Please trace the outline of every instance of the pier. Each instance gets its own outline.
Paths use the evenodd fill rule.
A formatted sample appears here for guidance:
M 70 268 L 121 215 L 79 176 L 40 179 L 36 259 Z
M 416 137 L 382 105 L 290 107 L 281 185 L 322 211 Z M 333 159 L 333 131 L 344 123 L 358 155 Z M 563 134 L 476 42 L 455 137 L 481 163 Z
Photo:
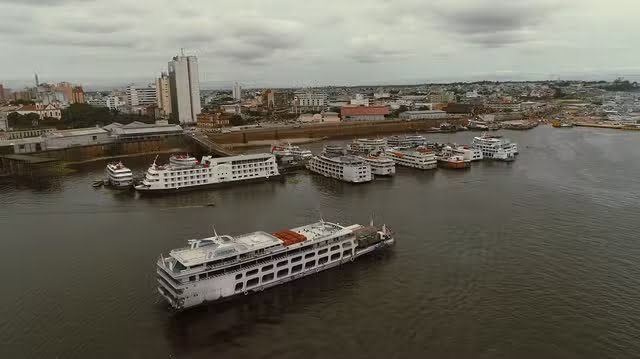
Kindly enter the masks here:
M 60 160 L 53 158 L 46 158 L 20 154 L 12 154 L 8 155 L 0 156 L 0 171 L 10 175 L 23 176 L 29 176 L 29 177 L 38 175 L 47 174 L 51 169 L 53 164 Z

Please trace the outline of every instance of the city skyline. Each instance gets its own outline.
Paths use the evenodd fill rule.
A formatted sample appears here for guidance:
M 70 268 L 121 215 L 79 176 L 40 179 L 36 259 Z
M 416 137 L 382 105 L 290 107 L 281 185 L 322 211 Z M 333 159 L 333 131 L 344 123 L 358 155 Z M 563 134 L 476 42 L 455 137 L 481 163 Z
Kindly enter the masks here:
M 0 26 L 0 34 L 7 53 L 17 54 L 21 60 L 6 55 L 0 61 L 2 69 L 10 69 L 2 80 L 6 87 L 19 87 L 33 82 L 33 72 L 41 74 L 43 82 L 72 81 L 90 87 L 122 85 L 132 82 L 151 82 L 164 67 L 167 58 L 176 55 L 181 47 L 200 59 L 200 82 L 216 87 L 230 87 L 236 80 L 247 88 L 268 86 L 279 87 L 437 82 L 486 79 L 521 80 L 545 80 L 558 78 L 607 79 L 624 76 L 635 80 L 640 72 L 636 59 L 639 52 L 628 45 L 637 42 L 640 36 L 634 29 L 633 15 L 640 5 L 631 0 L 614 0 L 614 4 L 595 1 L 566 1 L 561 4 L 551 1 L 464 0 L 455 2 L 437 1 L 428 4 L 415 0 L 399 0 L 380 2 L 355 1 L 328 6 L 285 1 L 274 4 L 258 2 L 213 4 L 195 1 L 188 4 L 145 2 L 52 0 L 42 4 L 32 1 L 17 3 L 1 0 L 0 12 L 7 15 Z M 224 16 L 215 10 L 225 7 Z M 313 13 L 312 17 L 299 14 Z

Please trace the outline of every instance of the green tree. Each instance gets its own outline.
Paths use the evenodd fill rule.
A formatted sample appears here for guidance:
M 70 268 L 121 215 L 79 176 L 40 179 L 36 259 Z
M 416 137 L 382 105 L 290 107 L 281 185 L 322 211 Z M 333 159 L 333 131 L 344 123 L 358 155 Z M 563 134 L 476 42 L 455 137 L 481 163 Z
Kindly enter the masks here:
M 34 113 L 28 113 L 23 115 L 16 112 L 11 112 L 7 117 L 9 127 L 17 129 L 23 129 L 37 127 L 39 123 L 40 119 L 38 114 Z
M 246 123 L 246 121 L 240 115 L 234 114 L 230 119 L 230 124 L 234 126 L 238 126 L 245 125 Z
M 18 99 L 19 100 L 14 100 L 8 102 L 12 105 L 35 105 L 35 102 L 30 100 Z

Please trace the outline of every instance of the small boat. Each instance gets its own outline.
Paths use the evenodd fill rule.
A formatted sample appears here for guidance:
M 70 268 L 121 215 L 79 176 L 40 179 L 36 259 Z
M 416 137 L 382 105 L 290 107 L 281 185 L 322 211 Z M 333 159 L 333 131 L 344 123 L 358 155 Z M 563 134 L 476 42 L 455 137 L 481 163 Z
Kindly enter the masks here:
M 95 180 L 94 182 L 93 180 L 92 187 L 97 188 L 98 188 L 104 185 L 104 180 Z
M 471 160 L 467 160 L 461 155 L 444 155 L 446 156 L 441 156 L 437 158 L 438 166 L 442 168 L 453 169 L 465 169 L 470 168 L 471 164 Z

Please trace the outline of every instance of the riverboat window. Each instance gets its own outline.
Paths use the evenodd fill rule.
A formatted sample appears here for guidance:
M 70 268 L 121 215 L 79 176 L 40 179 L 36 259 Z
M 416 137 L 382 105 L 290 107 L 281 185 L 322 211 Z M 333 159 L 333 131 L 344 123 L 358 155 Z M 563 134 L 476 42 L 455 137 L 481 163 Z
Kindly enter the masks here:
M 318 264 L 321 265 L 328 262 L 328 258 L 329 257 L 325 256 L 318 259 Z
M 314 260 L 310 261 L 309 261 L 305 263 L 305 269 L 312 268 L 316 265 L 316 261 Z
M 347 250 L 343 252 L 343 257 L 346 257 L 351 255 L 351 250 Z
M 236 274 L 235 279 L 237 280 L 242 278 L 242 273 L 238 273 L 240 274 Z
M 297 256 L 299 257 L 292 258 L 291 261 L 293 263 L 299 262 L 302 258 L 302 256 Z
M 340 248 L 337 244 L 336 246 L 333 246 L 329 249 L 332 251 L 338 250 Z
M 277 263 L 277 267 L 281 267 L 287 265 L 288 263 L 288 261 L 286 260 L 282 261 L 281 261 Z
M 254 286 L 258 284 L 259 280 L 259 278 L 253 278 L 249 280 L 248 279 L 246 286 L 247 284 L 247 288 L 253 287 Z
M 277 272 L 277 278 L 281 278 L 287 275 L 288 275 L 289 270 L 287 269 L 283 269 Z
M 194 281 L 196 280 L 196 276 L 194 275 L 192 276 L 190 276 L 189 279 L 190 283 L 192 281 Z
M 291 270 L 291 273 L 296 273 L 301 271 L 302 269 L 302 264 L 298 264 L 298 265 L 293 266 Z
M 312 253 L 308 253 L 305 255 L 305 259 L 311 258 L 315 256 L 315 252 L 310 252 Z
M 262 281 L 263 283 L 266 282 L 270 281 L 274 279 L 274 274 L 272 273 L 268 273 L 270 274 L 267 274 L 262 277 Z
M 243 289 L 243 282 L 238 282 L 240 283 L 237 283 L 235 287 L 235 291 L 239 291 Z
M 261 268 L 263 269 L 261 269 L 264 273 L 264 271 L 268 271 L 273 269 L 273 264 L 268 265 Z
M 351 245 L 351 242 L 346 242 L 342 244 L 343 249 L 344 248 L 348 248 L 351 247 L 352 243 Z
M 254 269 L 249 271 L 245 274 L 248 276 L 251 276 L 256 274 L 258 273 L 258 269 Z
M 324 248 L 318 251 L 318 255 L 323 255 L 321 254 L 327 253 L 328 249 L 326 248 Z
M 330 259 L 333 261 L 334 260 L 336 260 L 340 258 L 340 253 L 334 253 L 336 254 L 332 254 Z

